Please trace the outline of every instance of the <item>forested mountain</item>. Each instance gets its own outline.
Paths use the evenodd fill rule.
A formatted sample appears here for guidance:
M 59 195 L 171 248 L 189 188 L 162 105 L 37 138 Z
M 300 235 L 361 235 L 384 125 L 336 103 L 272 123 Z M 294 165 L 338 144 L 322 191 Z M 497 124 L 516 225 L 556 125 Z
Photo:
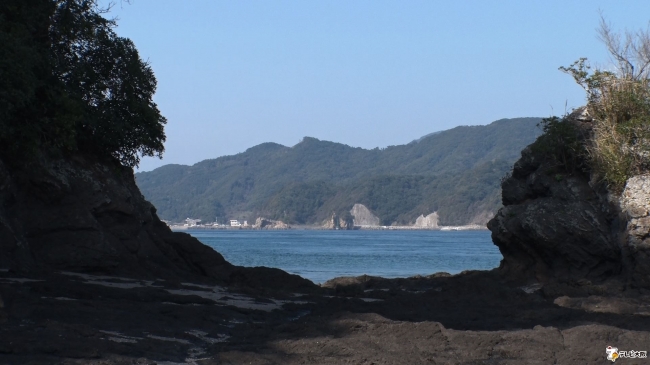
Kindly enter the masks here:
M 487 215 L 494 213 L 500 205 L 500 180 L 519 156 L 522 148 L 534 141 L 541 131 L 537 126 L 541 118 L 501 119 L 485 126 L 462 126 L 429 135 L 405 145 L 368 150 L 306 137 L 292 148 L 273 143 L 263 143 L 236 155 L 201 161 L 193 166 L 167 165 L 150 172 L 136 173 L 136 180 L 145 197 L 155 205 L 161 218 L 173 221 L 181 221 L 188 217 L 200 218 L 206 221 L 233 219 L 253 219 L 259 215 L 300 224 L 320 223 L 333 213 L 344 214 L 356 203 L 364 204 L 386 224 L 411 224 L 418 215 L 438 211 L 441 224 L 466 224 L 473 221 L 483 223 Z

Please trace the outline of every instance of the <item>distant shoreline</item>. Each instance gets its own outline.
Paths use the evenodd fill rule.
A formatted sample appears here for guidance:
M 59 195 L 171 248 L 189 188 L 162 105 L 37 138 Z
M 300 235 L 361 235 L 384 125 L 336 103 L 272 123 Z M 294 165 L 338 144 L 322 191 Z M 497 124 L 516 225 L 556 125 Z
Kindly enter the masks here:
M 462 226 L 440 226 L 435 228 L 407 226 L 355 226 L 354 230 L 366 230 L 391 231 L 395 230 L 424 231 L 481 231 L 488 230 L 486 226 L 476 225 L 466 225 Z M 216 226 L 196 226 L 170 225 L 168 226 L 173 230 L 183 231 L 186 230 L 268 230 L 272 231 L 275 230 L 279 231 L 284 230 L 322 230 L 333 231 L 337 229 L 324 228 L 320 226 L 304 225 L 298 225 L 283 229 L 264 229 L 254 228 L 251 226 L 246 227 L 242 226 L 238 227 L 224 226 L 214 227 Z

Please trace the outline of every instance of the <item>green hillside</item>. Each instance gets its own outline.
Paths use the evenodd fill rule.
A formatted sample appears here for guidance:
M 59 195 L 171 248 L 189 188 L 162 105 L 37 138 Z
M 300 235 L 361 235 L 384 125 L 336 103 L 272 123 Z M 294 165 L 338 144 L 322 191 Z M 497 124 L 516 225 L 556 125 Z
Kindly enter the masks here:
M 487 214 L 496 211 L 500 203 L 500 180 L 518 157 L 522 148 L 534 141 L 541 131 L 537 126 L 541 118 L 501 119 L 486 126 L 463 126 L 429 135 L 405 145 L 369 150 L 306 137 L 292 148 L 273 143 L 265 143 L 251 148 L 240 154 L 202 161 L 192 166 L 166 165 L 150 172 L 136 173 L 136 180 L 145 197 L 155 205 L 161 218 L 173 221 L 181 221 L 190 216 L 208 221 L 231 219 L 253 219 L 259 215 L 300 224 L 320 223 L 334 212 L 343 214 L 355 203 L 364 204 L 387 225 L 412 223 L 418 215 L 438 211 L 442 225 L 466 224 L 483 212 Z

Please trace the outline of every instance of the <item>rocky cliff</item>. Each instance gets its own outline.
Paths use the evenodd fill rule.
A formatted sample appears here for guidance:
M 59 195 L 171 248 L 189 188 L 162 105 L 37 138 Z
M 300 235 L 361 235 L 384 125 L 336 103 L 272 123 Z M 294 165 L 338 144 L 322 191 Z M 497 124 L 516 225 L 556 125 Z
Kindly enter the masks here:
M 421 215 L 417 218 L 415 223 L 414 225 L 415 227 L 426 228 L 438 228 L 438 220 L 439 218 L 437 212 L 434 212 L 426 216 L 422 215 Z
M 355 204 L 350 211 L 350 214 L 354 217 L 353 222 L 354 226 L 369 227 L 376 227 L 380 225 L 380 219 L 376 216 L 365 206 L 361 204 Z
M 218 253 L 187 234 L 173 232 L 157 217 L 155 208 L 145 200 L 135 184 L 132 170 L 113 162 L 101 161 L 78 155 L 67 158 L 55 158 L 43 157 L 20 168 L 11 169 L 0 160 L 0 268 L 12 271 L 69 271 L 138 277 L 181 279 L 189 277 L 206 277 L 230 284 L 241 282 L 263 282 L 269 273 L 253 279 L 255 269 L 245 269 L 231 265 Z M 310 285 L 304 279 L 275 270 L 271 276 L 279 275 L 292 282 Z
M 650 287 L 650 264 L 648 235 L 650 231 L 650 177 L 639 176 L 629 180 L 622 195 L 610 193 L 588 170 L 580 169 L 573 171 L 558 170 L 557 162 L 544 156 L 531 145 L 522 151 L 522 157 L 515 163 L 511 175 L 502 182 L 502 197 L 504 206 L 488 224 L 493 240 L 503 255 L 500 271 L 509 278 L 523 281 L 547 283 L 554 282 L 583 285 L 602 283 L 620 283 L 621 287 L 630 286 Z M 569 122 L 574 123 L 589 123 L 576 114 Z
M 340 230 L 338 229 L 346 230 L 350 230 L 354 229 L 354 226 L 352 218 L 346 218 L 340 217 L 334 212 L 331 217 L 331 218 L 325 221 L 322 227 L 326 229 L 331 229 Z

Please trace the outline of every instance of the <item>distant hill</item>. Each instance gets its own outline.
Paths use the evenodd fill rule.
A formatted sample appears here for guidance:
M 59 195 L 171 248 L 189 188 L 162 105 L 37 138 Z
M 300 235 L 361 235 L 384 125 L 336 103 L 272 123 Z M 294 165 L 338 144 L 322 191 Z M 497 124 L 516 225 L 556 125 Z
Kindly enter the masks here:
M 262 216 L 295 224 L 319 224 L 334 212 L 343 215 L 356 203 L 364 204 L 386 224 L 412 224 L 417 216 L 438 211 L 441 224 L 450 225 L 485 222 L 500 206 L 500 180 L 518 158 L 523 147 L 533 142 L 541 132 L 537 126 L 541 118 L 501 119 L 485 126 L 462 126 L 428 135 L 408 144 L 368 150 L 307 137 L 291 148 L 274 143 L 263 143 L 236 155 L 201 161 L 193 166 L 166 165 L 152 171 L 136 173 L 136 181 L 145 197 L 155 205 L 161 218 L 173 221 L 181 221 L 188 217 L 199 218 L 208 221 L 232 219 L 249 219 Z

